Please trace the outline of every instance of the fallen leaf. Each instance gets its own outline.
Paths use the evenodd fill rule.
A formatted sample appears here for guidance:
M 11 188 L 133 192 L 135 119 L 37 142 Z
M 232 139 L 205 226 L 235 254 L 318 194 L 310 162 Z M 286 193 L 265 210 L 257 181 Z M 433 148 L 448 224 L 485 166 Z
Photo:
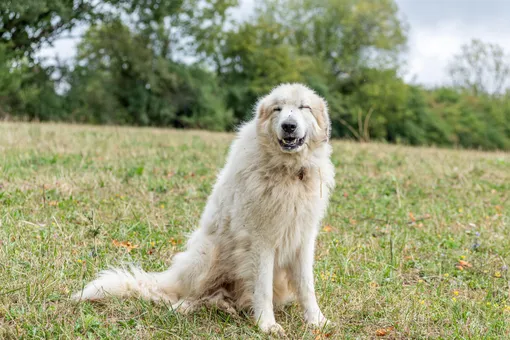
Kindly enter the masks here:
M 315 329 L 311 332 L 316 335 L 314 339 L 314 340 L 318 340 L 331 337 L 333 334 L 333 332 L 325 333 L 321 332 L 321 330 L 319 329 Z
M 457 263 L 456 268 L 460 270 L 464 270 L 466 268 L 471 268 L 472 266 L 473 265 L 468 262 L 464 260 L 459 260 L 458 265 Z
M 459 264 L 465 267 L 472 267 L 472 266 L 469 262 L 462 260 L 461 261 L 460 259 Z
M 393 326 L 389 326 L 391 327 L 383 328 L 376 330 L 376 336 L 384 336 L 388 334 L 389 333 L 394 330 L 394 328 Z
M 388 333 L 386 329 L 380 329 L 376 330 L 376 336 L 384 336 L 388 334 L 386 333 Z
M 126 248 L 129 253 L 132 249 L 135 249 L 139 247 L 138 245 L 133 244 L 129 241 L 120 241 L 114 240 L 113 239 L 112 244 L 117 247 L 121 247 Z
M 172 236 L 169 241 L 172 245 L 177 245 L 182 243 L 182 240 L 173 238 Z
M 416 218 L 415 218 L 413 213 L 411 212 L 409 212 L 409 216 L 412 222 L 415 222 L 416 220 Z

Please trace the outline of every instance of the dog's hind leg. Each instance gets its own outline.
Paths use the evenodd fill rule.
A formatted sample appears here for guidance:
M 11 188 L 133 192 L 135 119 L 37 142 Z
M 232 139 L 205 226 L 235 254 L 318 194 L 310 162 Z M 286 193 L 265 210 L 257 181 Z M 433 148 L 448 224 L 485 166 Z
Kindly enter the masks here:
M 165 273 L 161 280 L 161 289 L 170 293 L 174 292 L 178 294 L 180 299 L 198 299 L 206 292 L 209 286 L 214 283 L 208 282 L 210 278 L 210 271 L 214 264 L 216 258 L 213 244 L 200 228 L 199 230 L 195 231 L 187 245 L 188 249 L 183 252 L 176 254 L 173 259 L 170 267 Z

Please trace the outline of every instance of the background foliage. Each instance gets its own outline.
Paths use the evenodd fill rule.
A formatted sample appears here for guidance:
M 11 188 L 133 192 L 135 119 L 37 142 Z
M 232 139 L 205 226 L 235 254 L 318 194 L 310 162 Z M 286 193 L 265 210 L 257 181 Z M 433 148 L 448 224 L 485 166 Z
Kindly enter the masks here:
M 365 141 L 373 139 L 399 143 L 494 149 L 510 149 L 510 92 L 507 87 L 510 70 L 508 56 L 501 47 L 476 40 L 462 48 L 452 60 L 449 69 L 453 85 L 432 89 L 405 83 L 401 76 L 408 27 L 400 18 L 396 4 L 391 0 L 326 0 L 319 3 L 311 0 L 259 1 L 255 13 L 245 20 L 235 20 L 232 10 L 237 4 L 237 0 L 110 0 L 101 2 L 84 0 L 33 0 L 21 2 L 5 1 L 0 4 L 0 119 L 57 120 L 98 124 L 121 124 L 226 130 L 230 130 L 252 114 L 251 109 L 256 99 L 281 82 L 305 82 L 329 100 L 334 136 Z M 68 34 L 75 27 L 87 27 L 72 62 L 46 62 L 36 55 L 41 48 Z

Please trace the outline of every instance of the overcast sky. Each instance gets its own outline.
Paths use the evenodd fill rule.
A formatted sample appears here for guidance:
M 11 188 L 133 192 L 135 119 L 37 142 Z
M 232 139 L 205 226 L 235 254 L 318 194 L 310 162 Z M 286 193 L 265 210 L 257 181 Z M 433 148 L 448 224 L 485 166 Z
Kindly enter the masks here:
M 404 58 L 407 62 L 405 80 L 433 86 L 448 82 L 446 67 L 453 55 L 459 51 L 461 45 L 467 43 L 475 37 L 489 43 L 496 43 L 503 47 L 507 53 L 510 53 L 510 0 L 396 0 L 400 10 L 400 14 L 409 25 L 408 51 Z M 45 49 L 40 54 L 44 56 L 52 56 L 57 55 L 64 59 L 72 57 L 75 53 L 76 39 L 63 39 L 56 42 L 54 47 Z M 240 0 L 242 6 L 236 11 L 239 16 L 244 17 L 250 14 L 255 0 Z

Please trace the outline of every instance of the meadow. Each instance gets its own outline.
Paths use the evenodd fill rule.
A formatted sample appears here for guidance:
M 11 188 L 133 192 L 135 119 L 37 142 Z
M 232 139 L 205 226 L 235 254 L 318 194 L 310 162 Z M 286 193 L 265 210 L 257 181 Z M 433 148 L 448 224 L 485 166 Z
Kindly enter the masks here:
M 133 299 L 79 304 L 69 301 L 69 296 L 102 269 L 128 262 L 142 265 L 146 270 L 161 271 L 169 265 L 173 254 L 184 248 L 186 237 L 196 226 L 217 174 L 225 160 L 232 134 L 162 129 L 41 124 L 0 123 L 0 338 L 66 339 L 89 338 L 137 339 L 266 338 L 244 315 L 234 316 L 209 308 L 187 316 L 176 315 L 169 306 Z M 325 315 L 337 324 L 333 330 L 314 330 L 304 326 L 298 306 L 292 305 L 277 313 L 276 317 L 291 339 L 416 338 L 510 338 L 510 153 L 410 147 L 395 145 L 333 141 L 337 185 L 327 215 L 322 224 L 317 246 L 315 272 L 318 299 Z

